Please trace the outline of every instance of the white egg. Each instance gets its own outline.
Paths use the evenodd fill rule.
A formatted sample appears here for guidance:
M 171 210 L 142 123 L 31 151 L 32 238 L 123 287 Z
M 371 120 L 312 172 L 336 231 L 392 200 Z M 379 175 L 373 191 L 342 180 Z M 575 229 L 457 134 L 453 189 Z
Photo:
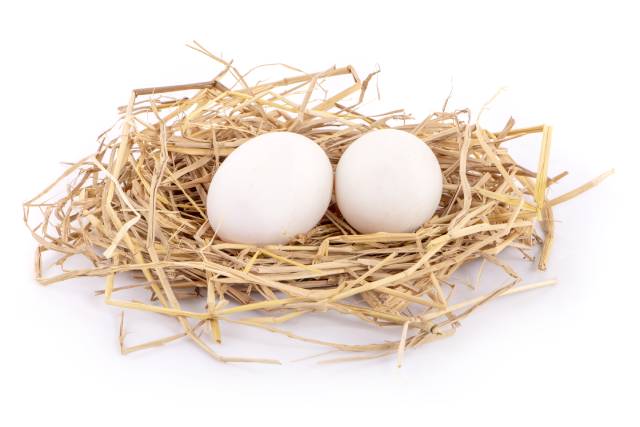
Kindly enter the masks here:
M 335 182 L 337 203 L 341 213 L 351 226 L 362 233 L 387 232 L 413 232 L 425 222 L 432 217 L 438 206 L 443 190 L 442 173 L 437 159 L 427 144 L 414 135 L 400 130 L 386 129 L 372 131 L 362 136 L 350 145 L 341 157 L 336 170 Z
M 322 148 L 305 136 L 289 132 L 273 132 L 260 135 L 242 144 L 223 161 L 212 180 L 207 198 L 207 214 L 211 225 L 220 239 L 230 242 L 261 245 L 286 243 L 296 235 L 310 231 L 323 216 L 330 202 L 333 183 L 333 172 L 330 162 Z

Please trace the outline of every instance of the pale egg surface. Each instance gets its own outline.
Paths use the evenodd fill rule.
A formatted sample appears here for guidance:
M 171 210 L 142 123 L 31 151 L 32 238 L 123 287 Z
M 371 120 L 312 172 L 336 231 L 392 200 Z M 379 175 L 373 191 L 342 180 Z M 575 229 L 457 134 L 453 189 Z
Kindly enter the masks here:
M 211 226 L 218 237 L 229 242 L 263 245 L 286 243 L 297 235 L 311 230 L 323 216 L 330 202 L 333 184 L 333 172 L 330 162 L 323 149 L 310 139 L 302 135 L 289 132 L 273 132 L 260 135 L 242 144 L 224 160 L 212 179 L 207 198 L 207 213 Z
M 433 216 L 438 207 L 443 188 L 442 174 L 438 160 L 427 144 L 414 135 L 404 131 L 391 129 L 371 131 L 362 136 L 350 145 L 342 156 L 337 166 L 335 180 L 337 205 L 348 223 L 361 233 L 388 232 L 413 232 Z

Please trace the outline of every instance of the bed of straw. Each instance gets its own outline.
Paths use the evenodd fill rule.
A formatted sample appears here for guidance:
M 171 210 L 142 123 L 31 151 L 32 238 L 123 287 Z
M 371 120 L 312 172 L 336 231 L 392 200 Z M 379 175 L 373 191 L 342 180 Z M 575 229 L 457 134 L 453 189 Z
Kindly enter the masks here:
M 346 353 L 329 361 L 369 358 L 395 353 L 400 364 L 406 350 L 452 334 L 465 316 L 496 297 L 552 284 L 551 279 L 523 285 L 517 273 L 498 256 L 507 248 L 515 248 L 545 270 L 554 239 L 553 206 L 572 198 L 600 182 L 608 173 L 566 194 L 549 200 L 546 189 L 566 174 L 547 177 L 551 127 L 516 128 L 513 120 L 494 133 L 470 122 L 468 111 L 437 112 L 418 122 L 399 110 L 371 117 L 358 111 L 374 73 L 362 80 L 351 66 L 335 67 L 313 74 L 283 67 L 291 77 L 249 85 L 249 77 L 197 44 L 190 46 L 221 63 L 221 72 L 209 82 L 134 90 L 126 107 L 122 107 L 117 136 L 101 135 L 95 153 L 70 166 L 54 183 L 24 205 L 26 222 L 37 243 L 35 275 L 43 285 L 83 276 L 104 277 L 103 301 L 126 310 L 141 310 L 175 318 L 183 332 L 134 346 L 126 346 L 123 325 L 119 334 L 123 354 L 188 338 L 218 361 L 279 363 L 277 359 L 223 356 L 225 325 L 233 324 L 262 329 Z M 436 215 L 413 233 L 358 234 L 346 223 L 333 202 L 318 226 L 285 245 L 259 247 L 218 240 L 207 219 L 205 202 L 209 184 L 220 163 L 239 145 L 260 133 L 289 130 L 310 137 L 325 150 L 334 166 L 350 143 L 369 130 L 389 127 L 406 130 L 421 138 L 437 155 L 444 179 L 444 192 Z M 291 320 L 311 314 L 337 313 L 375 327 L 398 328 L 397 340 L 365 345 L 322 341 L 288 326 Z M 493 291 L 456 303 L 450 302 L 455 286 L 450 277 L 460 267 L 477 258 L 498 265 L 511 279 Z M 523 168 L 501 146 L 505 141 L 531 134 L 539 134 L 541 147 L 537 172 Z M 125 290 L 135 287 L 149 290 L 148 301 L 119 297 Z M 57 272 L 45 274 L 42 263 L 44 252 L 56 253 Z M 324 89 L 330 79 L 347 76 L 350 84 L 334 93 Z M 80 256 L 91 262 L 88 268 L 71 267 L 71 260 Z M 201 300 L 200 310 L 184 309 L 184 300 Z M 117 276 L 135 279 L 133 284 L 118 286 Z M 527 255 L 537 247 L 536 258 Z

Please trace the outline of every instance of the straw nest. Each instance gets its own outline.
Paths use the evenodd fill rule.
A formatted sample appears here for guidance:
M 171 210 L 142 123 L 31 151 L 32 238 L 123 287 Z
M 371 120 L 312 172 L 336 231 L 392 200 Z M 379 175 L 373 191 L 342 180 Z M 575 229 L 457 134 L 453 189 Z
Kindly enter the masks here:
M 61 177 L 25 205 L 25 220 L 38 244 L 36 255 L 36 279 L 44 285 L 80 276 L 105 277 L 104 301 L 122 309 L 141 310 L 175 318 L 181 327 L 182 333 L 127 348 L 123 326 L 119 334 L 123 354 L 188 337 L 218 361 L 279 363 L 272 359 L 221 356 L 216 349 L 223 341 L 225 324 L 233 323 L 266 330 L 357 355 L 328 360 L 343 360 L 376 357 L 397 352 L 400 361 L 405 350 L 452 334 L 463 317 L 495 297 L 552 284 L 549 280 L 523 286 L 517 273 L 497 256 L 507 248 L 515 248 L 531 259 L 530 250 L 540 246 L 536 263 L 544 271 L 553 242 L 553 206 L 577 195 L 598 183 L 606 174 L 566 194 L 549 200 L 546 189 L 566 174 L 547 177 L 551 127 L 515 128 L 511 119 L 502 130 L 493 133 L 469 122 L 469 111 L 438 112 L 417 123 L 400 110 L 372 117 L 361 113 L 359 108 L 374 73 L 361 80 L 352 67 L 334 67 L 311 75 L 289 67 L 282 68 L 293 77 L 248 85 L 248 77 L 197 44 L 190 46 L 222 64 L 222 71 L 209 82 L 134 90 L 126 107 L 122 107 L 118 136 L 101 135 L 96 152 L 69 167 Z M 414 233 L 358 234 L 346 223 L 333 202 L 317 227 L 286 245 L 261 247 L 223 242 L 217 239 L 207 220 L 205 203 L 208 186 L 218 166 L 233 150 L 248 139 L 265 132 L 287 130 L 307 135 L 324 149 L 334 166 L 348 145 L 369 130 L 391 126 L 419 136 L 437 155 L 444 179 L 444 191 L 437 214 Z M 310 314 L 331 312 L 357 319 L 374 327 L 397 327 L 399 339 L 370 345 L 324 342 L 287 327 L 287 322 Z M 452 304 L 452 274 L 463 265 L 479 257 L 502 268 L 510 280 L 492 292 Z M 536 132 L 542 136 L 538 171 L 531 171 L 519 165 L 501 145 L 506 141 Z M 62 270 L 44 275 L 41 260 L 45 251 L 60 254 L 54 264 Z M 147 289 L 151 295 L 147 302 L 119 297 L 131 288 Z M 350 85 L 334 92 L 326 92 L 327 81 L 347 76 Z M 184 309 L 184 300 L 200 299 L 201 310 Z M 79 255 L 90 262 L 88 269 L 70 265 Z M 116 284 L 117 275 L 136 282 L 121 286 Z M 39 210 L 38 223 L 32 226 L 30 211 Z M 65 186 L 61 195 L 54 191 L 61 183 Z

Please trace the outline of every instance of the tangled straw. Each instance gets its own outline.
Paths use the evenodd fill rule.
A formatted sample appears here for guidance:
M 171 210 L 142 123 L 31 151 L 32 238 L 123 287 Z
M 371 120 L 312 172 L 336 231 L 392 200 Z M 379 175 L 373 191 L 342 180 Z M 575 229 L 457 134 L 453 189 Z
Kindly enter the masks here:
M 248 85 L 246 76 L 196 43 L 192 47 L 222 64 L 224 69 L 209 82 L 134 90 L 126 108 L 121 109 L 121 135 L 111 139 L 103 133 L 96 153 L 70 166 L 59 179 L 25 205 L 25 222 L 37 241 L 36 280 L 45 285 L 80 276 L 102 276 L 106 281 L 103 293 L 107 305 L 171 316 L 180 323 L 183 333 L 127 348 L 122 325 L 120 341 L 123 354 L 188 337 L 218 361 L 279 363 L 271 359 L 223 357 L 212 349 L 221 342 L 225 322 L 259 328 L 342 351 L 361 352 L 358 356 L 332 360 L 361 359 L 397 352 L 400 364 L 405 350 L 454 333 L 460 319 L 495 297 L 552 284 L 552 280 L 522 286 L 517 273 L 497 256 L 510 246 L 524 252 L 541 244 L 538 267 L 544 271 L 553 242 L 552 207 L 593 187 L 611 172 L 557 198 L 547 199 L 547 188 L 567 174 L 547 178 L 551 127 L 545 126 L 516 129 L 512 119 L 497 134 L 470 123 L 468 111 L 438 112 L 415 124 L 402 110 L 371 117 L 358 112 L 374 72 L 362 81 L 352 67 L 331 68 L 311 75 L 296 71 L 294 77 Z M 428 144 L 440 162 L 444 180 L 444 192 L 436 215 L 414 233 L 357 234 L 344 220 L 333 202 L 317 227 L 286 245 L 259 247 L 218 241 L 204 214 L 207 188 L 216 170 L 227 155 L 250 138 L 265 132 L 286 130 L 301 133 L 318 143 L 334 165 L 351 142 L 371 129 L 390 127 L 411 132 Z M 374 326 L 401 328 L 399 341 L 365 345 L 319 341 L 279 326 L 297 317 L 330 311 L 353 317 Z M 478 258 L 497 264 L 511 278 L 509 283 L 488 294 L 455 304 L 449 303 L 455 286 L 448 278 L 463 265 Z M 518 165 L 501 145 L 505 141 L 539 132 L 543 138 L 537 173 Z M 46 250 L 58 253 L 61 273 L 43 276 L 41 257 Z M 149 289 L 149 302 L 116 298 L 116 294 L 132 288 Z M 326 93 L 325 82 L 342 75 L 354 81 L 336 93 Z M 196 298 L 203 300 L 203 311 L 186 311 L 180 301 Z M 68 263 L 79 255 L 91 262 L 91 268 L 69 268 Z M 142 279 L 129 286 L 115 286 L 117 275 Z M 35 207 L 41 212 L 43 220 L 33 227 L 28 218 Z M 67 182 L 64 194 L 52 200 L 51 192 L 62 182 Z M 544 239 L 535 232 L 535 222 L 541 223 Z

